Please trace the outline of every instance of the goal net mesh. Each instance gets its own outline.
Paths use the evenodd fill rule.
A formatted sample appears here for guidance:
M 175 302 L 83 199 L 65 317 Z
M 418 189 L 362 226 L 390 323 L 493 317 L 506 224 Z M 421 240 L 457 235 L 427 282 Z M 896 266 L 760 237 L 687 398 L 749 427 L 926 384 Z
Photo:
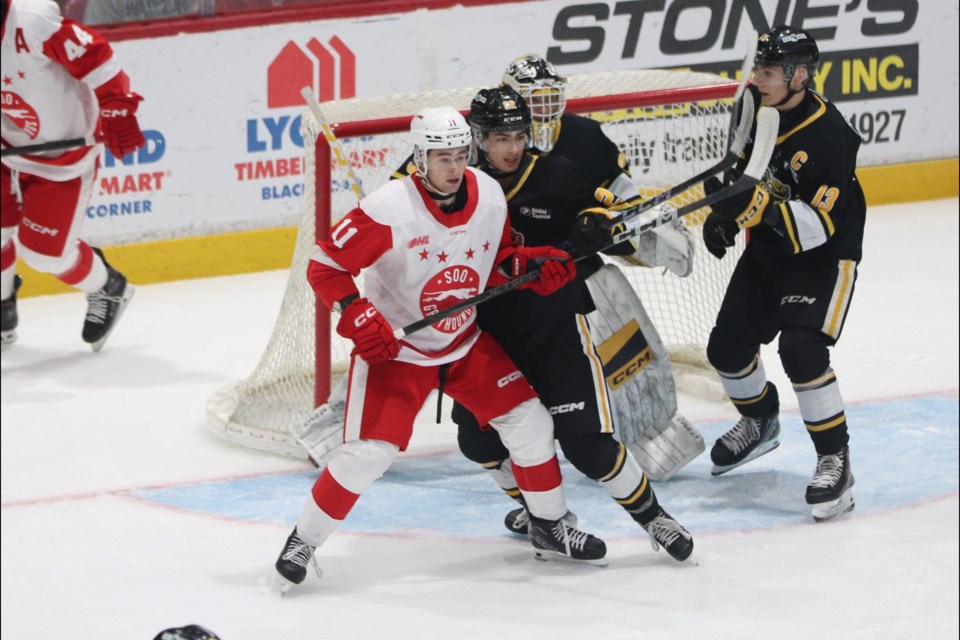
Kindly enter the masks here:
M 383 185 L 412 152 L 407 133 L 411 117 L 423 107 L 449 105 L 466 112 L 478 87 L 394 96 L 351 99 L 323 104 L 324 115 L 337 135 L 344 164 L 349 164 L 353 176 L 338 161 L 336 148 L 332 154 L 319 124 L 309 111 L 301 119 L 305 155 L 301 221 L 285 293 L 269 343 L 252 374 L 217 391 L 207 403 L 208 425 L 214 433 L 245 446 L 306 459 L 292 432 L 326 397 L 331 377 L 345 373 L 351 345 L 331 330 L 329 312 L 318 306 L 305 276 L 310 254 L 318 236 L 358 204 L 355 181 L 364 195 Z M 735 82 L 715 75 L 691 72 L 642 70 L 571 75 L 567 85 L 567 112 L 580 113 L 600 122 L 605 133 L 620 147 L 629 161 L 631 174 L 641 193 L 649 198 L 712 166 L 724 156 Z M 699 232 L 706 211 L 700 210 L 683 219 L 696 244 L 693 273 L 681 279 L 661 268 L 623 268 L 669 349 L 679 389 L 707 397 L 723 393 L 705 357 L 706 342 L 739 251 L 730 251 L 722 261 L 707 254 Z M 699 185 L 670 201 L 677 207 L 704 196 Z

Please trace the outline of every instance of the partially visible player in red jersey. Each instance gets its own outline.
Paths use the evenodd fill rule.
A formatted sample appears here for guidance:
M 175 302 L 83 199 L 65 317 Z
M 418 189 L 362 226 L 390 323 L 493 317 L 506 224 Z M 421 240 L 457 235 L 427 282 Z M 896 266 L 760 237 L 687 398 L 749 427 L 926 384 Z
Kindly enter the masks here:
M 472 152 L 472 132 L 461 114 L 451 107 L 423 109 L 410 123 L 419 173 L 384 185 L 365 198 L 331 230 L 330 239 L 317 243 L 307 275 L 320 301 L 341 314 L 336 331 L 355 343 L 349 375 L 343 445 L 318 478 L 276 564 L 277 572 L 268 584 L 282 593 L 303 581 L 316 550 L 348 514 L 363 491 L 385 472 L 398 452 L 407 448 L 415 417 L 434 388 L 473 410 L 481 423 L 497 430 L 508 448 L 519 485 L 531 514 L 531 541 L 539 557 L 558 556 L 574 560 L 601 561 L 606 551 L 603 541 L 570 526 L 561 519 L 567 513 L 550 416 L 522 374 L 494 340 L 477 327 L 475 308 L 469 308 L 397 341 L 393 330 L 427 317 L 505 280 L 526 273 L 533 260 L 544 260 L 539 278 L 523 286 L 546 296 L 576 277 L 571 256 L 557 248 L 513 246 L 503 191 L 494 179 L 467 166 Z M 353 279 L 364 272 L 362 293 Z
M 129 80 L 108 43 L 99 33 L 61 15 L 58 4 L 50 0 L 2 0 L 2 73 L 0 77 L 0 108 L 3 113 L 0 140 L 4 149 L 97 135 L 118 159 L 141 147 L 145 141 L 135 115 L 141 96 L 130 91 Z M 101 348 L 133 294 L 133 286 L 105 261 L 102 252 L 78 238 L 79 230 L 94 185 L 101 145 L 9 156 L 2 159 L 2 250 L 0 254 L 0 291 L 3 346 L 15 342 L 17 325 L 16 292 L 21 282 L 15 271 L 17 253 L 33 269 L 50 274 L 87 294 L 88 309 L 81 337 L 96 351 Z

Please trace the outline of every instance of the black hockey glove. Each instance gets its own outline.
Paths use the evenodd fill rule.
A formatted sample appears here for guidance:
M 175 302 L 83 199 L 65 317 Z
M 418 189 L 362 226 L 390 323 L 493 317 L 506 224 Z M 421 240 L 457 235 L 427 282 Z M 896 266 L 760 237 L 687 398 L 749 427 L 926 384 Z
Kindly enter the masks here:
M 575 258 L 594 254 L 609 245 L 615 226 L 612 215 L 607 209 L 600 207 L 591 207 L 580 212 L 577 218 L 568 238 L 568 242 L 571 248 L 571 253 Z
M 740 230 L 739 226 L 732 220 L 715 210 L 708 216 L 703 225 L 703 240 L 709 252 L 719 259 L 724 257 L 727 248 L 735 245 L 736 237 Z
M 777 218 L 776 207 L 769 207 L 771 200 L 770 194 L 765 190 L 763 186 L 758 184 L 752 190 L 738 193 L 711 205 L 713 212 L 735 222 L 739 228 L 751 228 L 765 221 L 773 227 Z M 704 181 L 704 189 L 708 195 L 720 190 L 724 186 L 715 176 Z

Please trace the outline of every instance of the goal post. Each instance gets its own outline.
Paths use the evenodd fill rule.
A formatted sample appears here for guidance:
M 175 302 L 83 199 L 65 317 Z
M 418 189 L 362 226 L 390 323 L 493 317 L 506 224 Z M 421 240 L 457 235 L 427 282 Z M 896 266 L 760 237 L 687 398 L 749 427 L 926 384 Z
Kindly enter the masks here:
M 412 116 L 423 107 L 450 105 L 466 113 L 479 87 L 353 99 L 323 103 L 323 113 L 341 146 L 352 171 L 346 172 L 334 157 L 317 121 L 308 110 L 301 119 L 305 158 L 302 215 L 288 281 L 271 338 L 256 368 L 247 378 L 220 389 L 207 401 L 208 427 L 218 435 L 245 446 L 299 458 L 308 457 L 291 432 L 317 406 L 327 400 L 332 377 L 346 372 L 350 345 L 332 330 L 330 314 L 316 299 L 305 277 L 310 254 L 317 240 L 326 238 L 331 225 L 358 204 L 352 181 L 355 176 L 366 195 L 388 181 L 413 150 L 407 134 Z M 681 71 L 635 70 L 572 75 L 568 78 L 566 111 L 594 118 L 628 158 L 632 176 L 642 194 L 650 197 L 712 166 L 725 155 L 731 102 L 738 83 L 715 75 Z M 660 268 L 651 269 L 623 267 L 668 348 L 680 388 L 688 377 L 699 394 L 710 393 L 720 384 L 710 382 L 705 352 L 706 342 L 736 258 L 735 251 L 719 262 L 705 252 L 698 229 L 703 213 L 697 212 L 684 219 L 696 242 L 693 274 L 681 279 Z M 678 207 L 704 194 L 698 187 L 672 201 Z

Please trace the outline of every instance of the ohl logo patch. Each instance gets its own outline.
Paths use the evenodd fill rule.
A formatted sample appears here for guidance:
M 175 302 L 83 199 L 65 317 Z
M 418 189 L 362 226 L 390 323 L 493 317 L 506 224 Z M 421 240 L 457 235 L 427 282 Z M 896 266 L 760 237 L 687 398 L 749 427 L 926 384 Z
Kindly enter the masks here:
M 424 317 L 428 317 L 479 294 L 480 278 L 476 271 L 469 267 L 461 265 L 446 268 L 431 279 L 424 287 L 420 296 L 420 306 Z M 471 307 L 433 324 L 434 328 L 444 333 L 451 334 L 457 332 L 473 315 L 475 307 Z
M 2 113 L 12 121 L 16 126 L 22 130 L 32 139 L 36 139 L 40 130 L 40 124 L 39 119 L 35 110 L 17 94 L 13 92 L 4 91 L 0 96 L 0 103 L 2 103 Z
M 320 102 L 354 97 L 356 93 L 356 56 L 339 37 L 335 36 L 329 40 L 328 47 L 312 37 L 303 48 L 292 41 L 287 43 L 268 67 L 267 80 L 267 107 L 272 108 L 293 107 L 305 104 L 300 92 L 303 86 L 311 87 Z

